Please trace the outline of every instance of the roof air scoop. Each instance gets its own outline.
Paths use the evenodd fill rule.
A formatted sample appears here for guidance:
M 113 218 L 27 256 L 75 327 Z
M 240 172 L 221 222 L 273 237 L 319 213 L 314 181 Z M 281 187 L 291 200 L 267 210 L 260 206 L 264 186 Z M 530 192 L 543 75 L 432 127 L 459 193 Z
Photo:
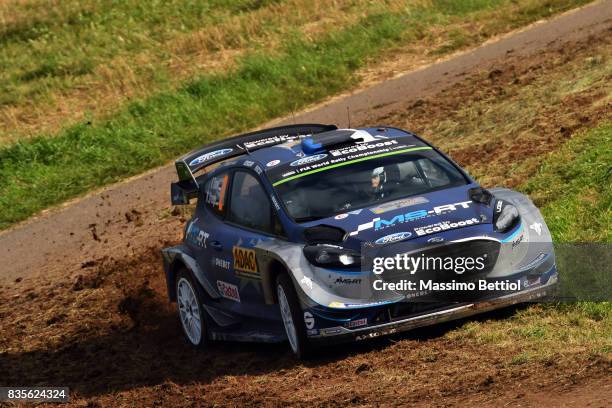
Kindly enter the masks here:
M 302 139 L 301 146 L 304 153 L 309 155 L 321 153 L 332 148 L 339 148 L 354 144 L 365 143 L 376 141 L 378 139 L 365 130 L 343 129 L 339 129 L 315 134 L 310 137 Z

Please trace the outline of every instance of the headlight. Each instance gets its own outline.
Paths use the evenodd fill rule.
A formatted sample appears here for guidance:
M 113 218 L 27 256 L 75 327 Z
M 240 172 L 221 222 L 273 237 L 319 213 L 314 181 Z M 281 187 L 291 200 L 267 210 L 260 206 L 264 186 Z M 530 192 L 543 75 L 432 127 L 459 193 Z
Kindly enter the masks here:
M 505 201 L 501 200 L 497 200 L 495 207 L 494 214 L 494 221 L 495 229 L 499 232 L 506 232 L 518 222 L 519 218 L 519 214 L 517 208 L 513 205 Z
M 307 245 L 303 251 L 305 256 L 309 262 L 317 266 L 324 267 L 333 267 L 348 268 L 352 269 L 360 267 L 361 259 L 360 254 L 356 251 L 332 245 Z

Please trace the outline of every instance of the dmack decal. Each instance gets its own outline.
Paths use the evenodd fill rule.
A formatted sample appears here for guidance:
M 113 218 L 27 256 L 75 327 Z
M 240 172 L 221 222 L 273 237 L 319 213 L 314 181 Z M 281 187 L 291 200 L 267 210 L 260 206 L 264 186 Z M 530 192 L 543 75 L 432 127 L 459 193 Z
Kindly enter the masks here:
M 225 148 L 227 149 L 222 149 L 210 152 L 202 155 L 192 160 L 189 164 L 190 166 L 194 166 L 200 164 L 217 157 L 222 156 L 229 153 L 233 151 L 233 149 L 229 148 Z
M 349 232 L 351 236 L 356 235 L 362 231 L 374 228 L 374 230 L 380 230 L 384 228 L 427 217 L 433 214 L 438 215 L 457 210 L 457 206 L 464 208 L 469 208 L 471 201 L 466 201 L 455 203 L 435 207 L 430 210 L 419 210 L 397 215 L 390 219 L 383 219 L 378 217 L 367 223 L 359 225 L 356 231 Z
M 234 269 L 237 271 L 241 271 L 253 274 L 258 274 L 258 271 L 256 259 L 256 255 L 254 250 L 236 246 L 233 247 Z
M 217 281 L 217 287 L 222 297 L 241 303 L 240 298 L 239 291 L 237 286 L 223 281 Z

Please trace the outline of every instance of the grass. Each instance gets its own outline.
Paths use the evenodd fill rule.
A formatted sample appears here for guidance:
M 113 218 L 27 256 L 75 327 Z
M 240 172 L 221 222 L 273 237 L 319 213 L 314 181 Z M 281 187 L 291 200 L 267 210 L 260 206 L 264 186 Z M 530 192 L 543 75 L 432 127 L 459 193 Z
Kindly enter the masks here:
M 413 129 L 446 151 L 480 181 L 489 186 L 510 186 L 529 195 L 540 208 L 553 236 L 561 278 L 562 293 L 584 300 L 605 298 L 605 302 L 589 301 L 535 304 L 518 310 L 509 317 L 470 321 L 445 335 L 471 348 L 484 344 L 498 348 L 508 367 L 536 364 L 553 365 L 561 359 L 571 360 L 582 354 L 604 359 L 612 350 L 612 305 L 610 301 L 610 260 L 612 187 L 611 166 L 612 125 L 609 106 L 611 92 L 612 65 L 609 59 L 612 43 L 608 40 L 591 39 L 588 45 L 567 47 L 561 54 L 550 50 L 527 61 L 507 60 L 507 65 L 473 75 L 440 95 L 421 101 L 415 106 L 388 118 L 396 126 Z
M 162 90 L 128 103 L 101 121 L 93 112 L 85 120 L 62 129 L 56 134 L 41 134 L 29 140 L 21 140 L 0 148 L 0 229 L 5 228 L 47 207 L 95 188 L 159 165 L 196 146 L 251 127 L 356 85 L 355 73 L 367 63 L 397 47 L 420 43 L 441 32 L 456 36 L 453 30 L 463 30 L 468 45 L 494 34 L 578 4 L 564 0 L 543 3 L 531 0 L 509 1 L 497 0 L 492 2 L 478 1 L 463 2 L 427 1 L 399 8 L 366 8 L 370 13 L 339 29 L 328 29 L 313 37 L 305 36 L 303 30 L 282 31 L 278 47 L 255 47 L 241 57 L 229 69 L 198 76 L 176 87 L 161 85 Z M 41 30 L 50 33 L 44 45 L 36 45 L 49 55 L 59 55 L 57 44 L 79 44 L 71 34 L 83 29 L 82 36 L 100 36 L 99 48 L 104 48 L 105 41 L 113 41 L 113 47 L 90 64 L 97 67 L 106 59 L 112 63 L 114 57 L 147 47 L 157 49 L 159 44 L 146 45 L 148 40 L 139 39 L 137 32 L 147 33 L 144 37 L 163 43 L 168 26 L 190 29 L 199 25 L 194 22 L 182 21 L 183 13 L 168 17 L 171 23 L 165 23 L 165 8 L 150 12 L 118 4 L 104 19 L 92 11 L 81 11 L 78 18 L 67 17 L 75 10 L 67 4 L 60 14 L 52 10 L 38 14 L 28 7 L 29 16 L 38 22 L 32 23 L 26 18 L 12 22 L 13 31 L 5 31 L 2 38 L 6 45 L 2 50 L 18 49 L 22 42 L 41 41 L 47 37 L 35 33 Z M 242 15 L 258 7 L 282 7 L 275 2 L 229 2 L 209 13 L 199 9 L 195 14 L 215 21 Z M 122 27 L 120 17 L 126 13 L 133 23 L 136 38 L 123 45 L 116 45 L 116 28 Z M 51 70 L 44 75 L 34 75 L 31 80 L 56 81 L 58 71 Z M 12 73 L 2 87 L 11 87 L 18 73 Z M 483 29 L 470 34 L 473 22 L 481 22 Z M 75 52 L 68 46 L 66 58 L 82 61 L 71 53 Z M 63 85 L 52 85 L 48 89 L 62 89 Z M 35 60 L 43 61 L 47 58 L 42 55 Z M 100 26 L 99 32 L 90 28 Z
M 111 110 L 129 98 L 142 97 L 157 91 L 166 90 L 195 75 L 228 69 L 234 65 L 234 59 L 245 52 L 265 48 L 271 52 L 280 45 L 281 39 L 294 33 L 313 40 L 333 27 L 342 28 L 382 8 L 385 2 L 316 0 L 260 1 L 256 0 L 206 1 L 181 0 L 145 2 L 138 0 L 106 2 L 88 0 L 55 2 L 51 6 L 44 0 L 0 6 L 0 15 L 6 22 L 0 36 L 0 113 L 2 134 L 0 140 L 9 141 L 42 131 L 54 130 L 67 120 L 73 121 L 89 111 L 99 113 Z
M 609 105 L 612 92 L 612 62 L 609 57 L 612 46 L 611 41 L 600 41 L 587 48 L 570 49 L 571 57 L 562 52 L 532 58 L 533 63 L 513 60 L 505 66 L 494 67 L 489 71 L 477 74 L 469 79 L 474 84 L 469 89 L 462 85 L 450 89 L 444 98 L 425 99 L 421 105 L 403 114 L 398 125 L 411 129 L 423 135 L 469 170 L 473 176 L 486 186 L 518 187 L 537 172 L 542 163 L 542 158 L 561 147 L 578 130 L 595 126 L 602 118 L 609 117 Z M 567 181 L 578 188 L 573 174 L 564 174 L 553 180 L 542 180 L 528 191 L 539 207 L 545 205 L 548 199 L 559 196 Z M 596 199 L 597 192 L 584 190 L 583 200 Z M 563 160 L 555 164 L 559 167 L 570 158 L 572 146 Z M 602 238 L 582 235 L 586 241 Z M 585 168 L 575 168 L 576 172 L 589 171 Z M 598 154 L 609 156 L 603 148 Z M 592 222 L 599 223 L 606 221 L 602 218 Z M 588 183 L 592 190 L 596 183 Z M 437 119 L 432 121 L 432 111 Z M 567 235 L 560 237 L 567 242 Z
M 548 223 L 556 242 L 612 242 L 612 183 L 612 149 L 612 122 L 606 122 L 573 138 L 547 159 L 539 173 L 525 184 L 524 191 L 532 196 L 536 203 L 543 205 L 542 212 Z
M 606 121 L 595 128 L 582 132 L 545 160 L 537 174 L 520 188 L 527 193 L 533 193 L 547 201 L 542 210 L 555 242 L 601 242 L 600 255 L 594 255 L 592 246 L 583 248 L 579 253 L 566 251 L 584 261 L 591 262 L 595 258 L 600 258 L 601 269 L 587 271 L 601 281 L 593 287 L 583 287 L 591 281 L 582 275 L 585 271 L 575 265 L 564 265 L 560 262 L 562 293 L 570 293 L 589 300 L 597 295 L 608 301 L 599 302 L 581 301 L 577 302 L 536 304 L 519 311 L 507 319 L 470 322 L 449 334 L 449 338 L 464 339 L 520 350 L 508 362 L 509 366 L 535 362 L 549 364 L 559 358 L 577 353 L 587 352 L 594 356 L 608 355 L 612 350 L 612 304 L 609 300 L 610 291 L 609 258 L 612 225 L 610 216 L 612 191 L 610 180 L 610 146 L 612 142 L 612 123 Z M 591 197 L 584 203 L 584 191 L 598 191 L 597 197 Z M 568 253 L 561 254 L 557 247 L 557 257 L 567 257 Z M 602 293 L 592 293 L 599 288 Z

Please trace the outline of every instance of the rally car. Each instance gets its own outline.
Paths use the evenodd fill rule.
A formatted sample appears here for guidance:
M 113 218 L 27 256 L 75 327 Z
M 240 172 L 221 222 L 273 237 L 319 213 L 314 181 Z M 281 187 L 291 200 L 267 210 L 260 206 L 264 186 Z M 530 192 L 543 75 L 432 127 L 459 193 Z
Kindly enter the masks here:
M 213 143 L 184 156 L 175 163 L 179 180 L 171 185 L 172 205 L 185 205 L 196 199 L 192 218 L 186 223 L 182 244 L 162 250 L 169 300 L 176 301 L 181 326 L 188 343 L 201 348 L 210 340 L 277 342 L 288 341 L 293 353 L 303 358 L 324 343 L 362 340 L 458 318 L 550 295 L 558 282 L 551 236 L 539 211 L 525 195 L 504 188 L 484 189 L 448 157 L 417 135 L 392 127 L 340 129 L 333 125 L 303 124 L 262 130 Z M 457 259 L 480 258 L 482 267 L 469 273 L 432 270 L 417 273 L 392 268 L 381 273 L 372 269 L 376 257 L 392 258 L 399 254 L 409 254 L 414 258 L 432 256 Z M 461 290 L 477 280 L 488 284 L 515 282 L 513 287 Z M 430 286 L 412 288 L 386 285 L 426 279 Z

